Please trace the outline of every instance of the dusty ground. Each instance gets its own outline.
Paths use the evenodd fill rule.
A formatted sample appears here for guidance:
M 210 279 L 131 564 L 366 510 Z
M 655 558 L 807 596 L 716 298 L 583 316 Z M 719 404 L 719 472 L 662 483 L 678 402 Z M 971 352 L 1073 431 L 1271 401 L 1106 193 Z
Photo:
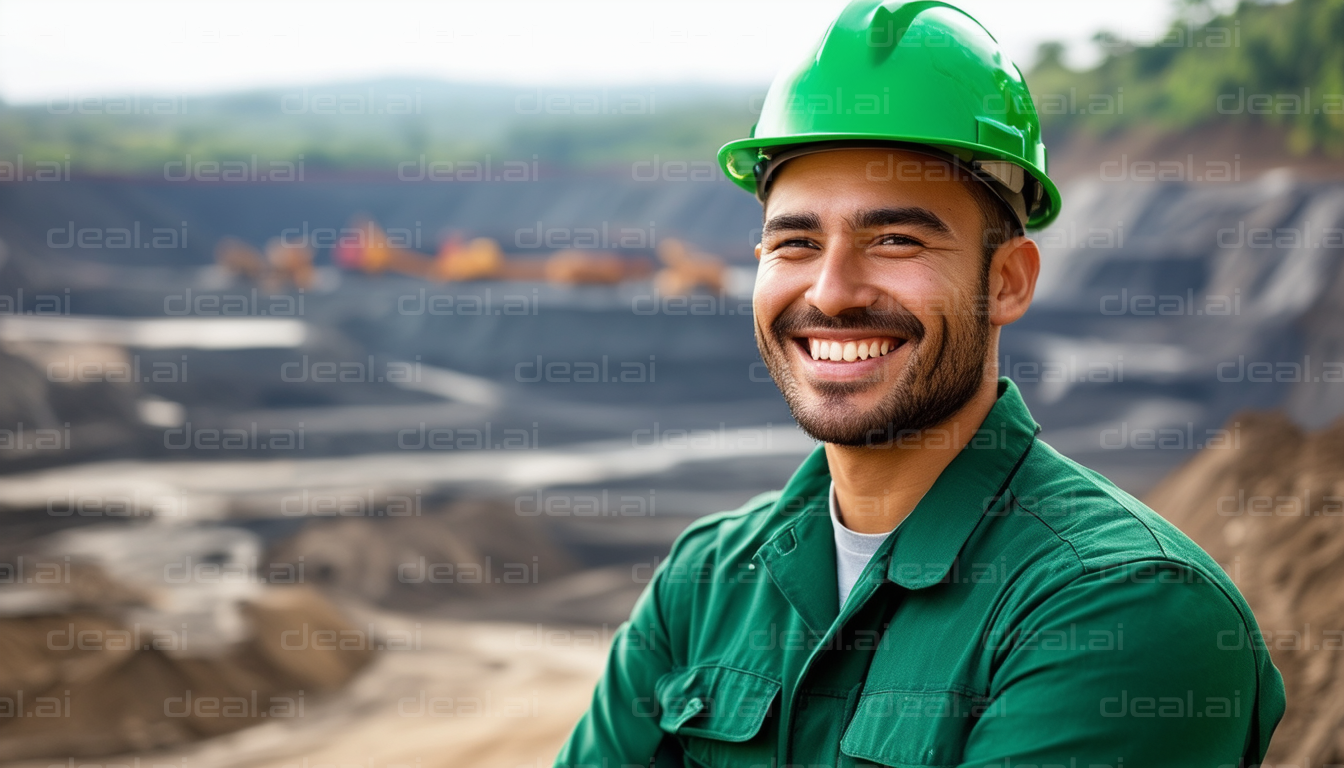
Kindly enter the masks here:
M 446 768 L 515 768 L 548 766 L 586 705 L 604 660 L 608 638 L 596 629 L 541 628 L 534 624 L 427 620 L 367 610 L 347 610 L 356 626 L 373 623 L 385 632 L 418 639 L 419 650 L 385 651 L 336 698 L 307 700 L 302 716 L 275 721 L 170 751 L 124 754 L 95 760 L 100 766 L 127 765 L 203 768 L 226 766 L 317 768 L 327 766 Z M 47 768 L 55 760 L 43 759 L 11 763 L 16 768 Z

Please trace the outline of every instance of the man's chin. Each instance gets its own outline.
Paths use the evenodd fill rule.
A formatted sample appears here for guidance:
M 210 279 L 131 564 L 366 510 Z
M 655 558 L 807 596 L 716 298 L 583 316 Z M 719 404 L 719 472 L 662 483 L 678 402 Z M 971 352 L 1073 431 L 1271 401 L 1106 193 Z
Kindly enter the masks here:
M 812 438 L 826 443 L 850 446 L 872 446 L 890 442 L 892 425 L 880 405 L 857 402 L 868 398 L 842 397 L 831 396 L 813 399 L 803 407 L 794 409 L 794 417 L 802 430 Z
M 799 425 L 807 436 L 824 443 L 850 447 L 873 447 L 889 444 L 891 440 L 889 427 L 853 422 L 839 422 L 824 420 L 810 420 L 806 422 L 799 420 Z
M 890 390 L 883 390 L 879 385 L 868 382 L 823 382 L 819 386 L 811 383 L 803 385 L 797 404 L 804 412 L 819 418 L 832 418 L 844 416 L 852 418 L 858 415 L 873 416 L 894 397 Z

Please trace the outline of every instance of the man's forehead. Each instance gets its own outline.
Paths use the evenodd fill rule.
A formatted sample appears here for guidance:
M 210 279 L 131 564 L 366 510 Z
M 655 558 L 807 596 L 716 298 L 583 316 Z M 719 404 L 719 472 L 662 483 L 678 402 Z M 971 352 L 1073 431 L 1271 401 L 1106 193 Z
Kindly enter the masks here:
M 812 180 L 826 177 L 886 185 L 891 182 L 955 182 L 959 174 L 952 162 L 939 156 L 895 148 L 866 147 L 832 149 L 799 156 L 782 163 L 772 176 L 771 185 L 776 190 L 781 183 L 789 185 L 801 178 Z
M 868 165 L 874 162 L 884 163 L 890 154 L 892 162 L 941 163 L 945 169 L 949 164 L 930 156 L 896 150 L 846 149 L 795 158 L 782 167 L 765 202 L 763 235 L 784 230 L 825 230 L 830 223 L 857 230 L 888 226 L 913 226 L 941 236 L 968 232 L 980 223 L 981 217 L 975 198 L 966 188 L 966 182 L 934 173 L 923 175 L 908 168 L 904 178 L 885 178 Z
M 765 203 L 764 212 L 767 219 L 785 211 L 823 213 L 827 211 L 853 217 L 861 209 L 921 207 L 939 212 L 941 219 L 957 218 L 955 208 L 975 210 L 975 201 L 967 186 L 969 180 L 959 178 L 954 165 L 938 157 L 899 149 L 871 148 L 844 148 L 801 156 L 784 163 L 777 172 Z

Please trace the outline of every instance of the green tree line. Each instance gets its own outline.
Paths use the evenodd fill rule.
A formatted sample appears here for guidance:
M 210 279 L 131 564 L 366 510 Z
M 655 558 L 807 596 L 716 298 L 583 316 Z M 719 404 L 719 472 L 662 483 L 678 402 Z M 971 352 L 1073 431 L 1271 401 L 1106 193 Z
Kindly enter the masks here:
M 1285 3 L 1243 1 L 1228 13 L 1216 14 L 1207 0 L 1180 0 L 1178 19 L 1162 38 L 1138 46 L 1103 32 L 1093 38 L 1106 54 L 1098 65 L 1086 71 L 1073 71 L 1063 64 L 1063 46 L 1044 44 L 1028 77 L 1046 132 L 1081 130 L 1110 134 L 1144 125 L 1173 133 L 1220 121 L 1249 121 L 1281 126 L 1287 135 L 1284 150 L 1297 156 L 1315 151 L 1344 156 L 1344 0 L 1295 0 Z

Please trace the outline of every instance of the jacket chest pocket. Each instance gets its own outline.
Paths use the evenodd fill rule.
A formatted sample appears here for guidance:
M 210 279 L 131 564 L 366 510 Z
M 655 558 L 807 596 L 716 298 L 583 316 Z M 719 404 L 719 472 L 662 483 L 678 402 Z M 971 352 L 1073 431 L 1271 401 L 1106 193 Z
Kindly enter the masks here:
M 877 765 L 904 768 L 958 765 L 971 729 L 980 717 L 993 716 L 996 711 L 984 698 L 954 691 L 891 691 L 866 692 L 861 695 L 854 714 L 842 737 L 839 751 L 855 760 L 857 766 Z
M 772 709 L 781 689 L 780 682 L 757 674 L 725 666 L 705 665 L 669 673 L 658 680 L 655 689 L 661 711 L 659 725 L 662 730 L 677 736 L 687 756 L 705 766 L 731 766 L 767 763 L 775 748 L 774 729 L 764 727 L 768 720 L 773 724 Z

